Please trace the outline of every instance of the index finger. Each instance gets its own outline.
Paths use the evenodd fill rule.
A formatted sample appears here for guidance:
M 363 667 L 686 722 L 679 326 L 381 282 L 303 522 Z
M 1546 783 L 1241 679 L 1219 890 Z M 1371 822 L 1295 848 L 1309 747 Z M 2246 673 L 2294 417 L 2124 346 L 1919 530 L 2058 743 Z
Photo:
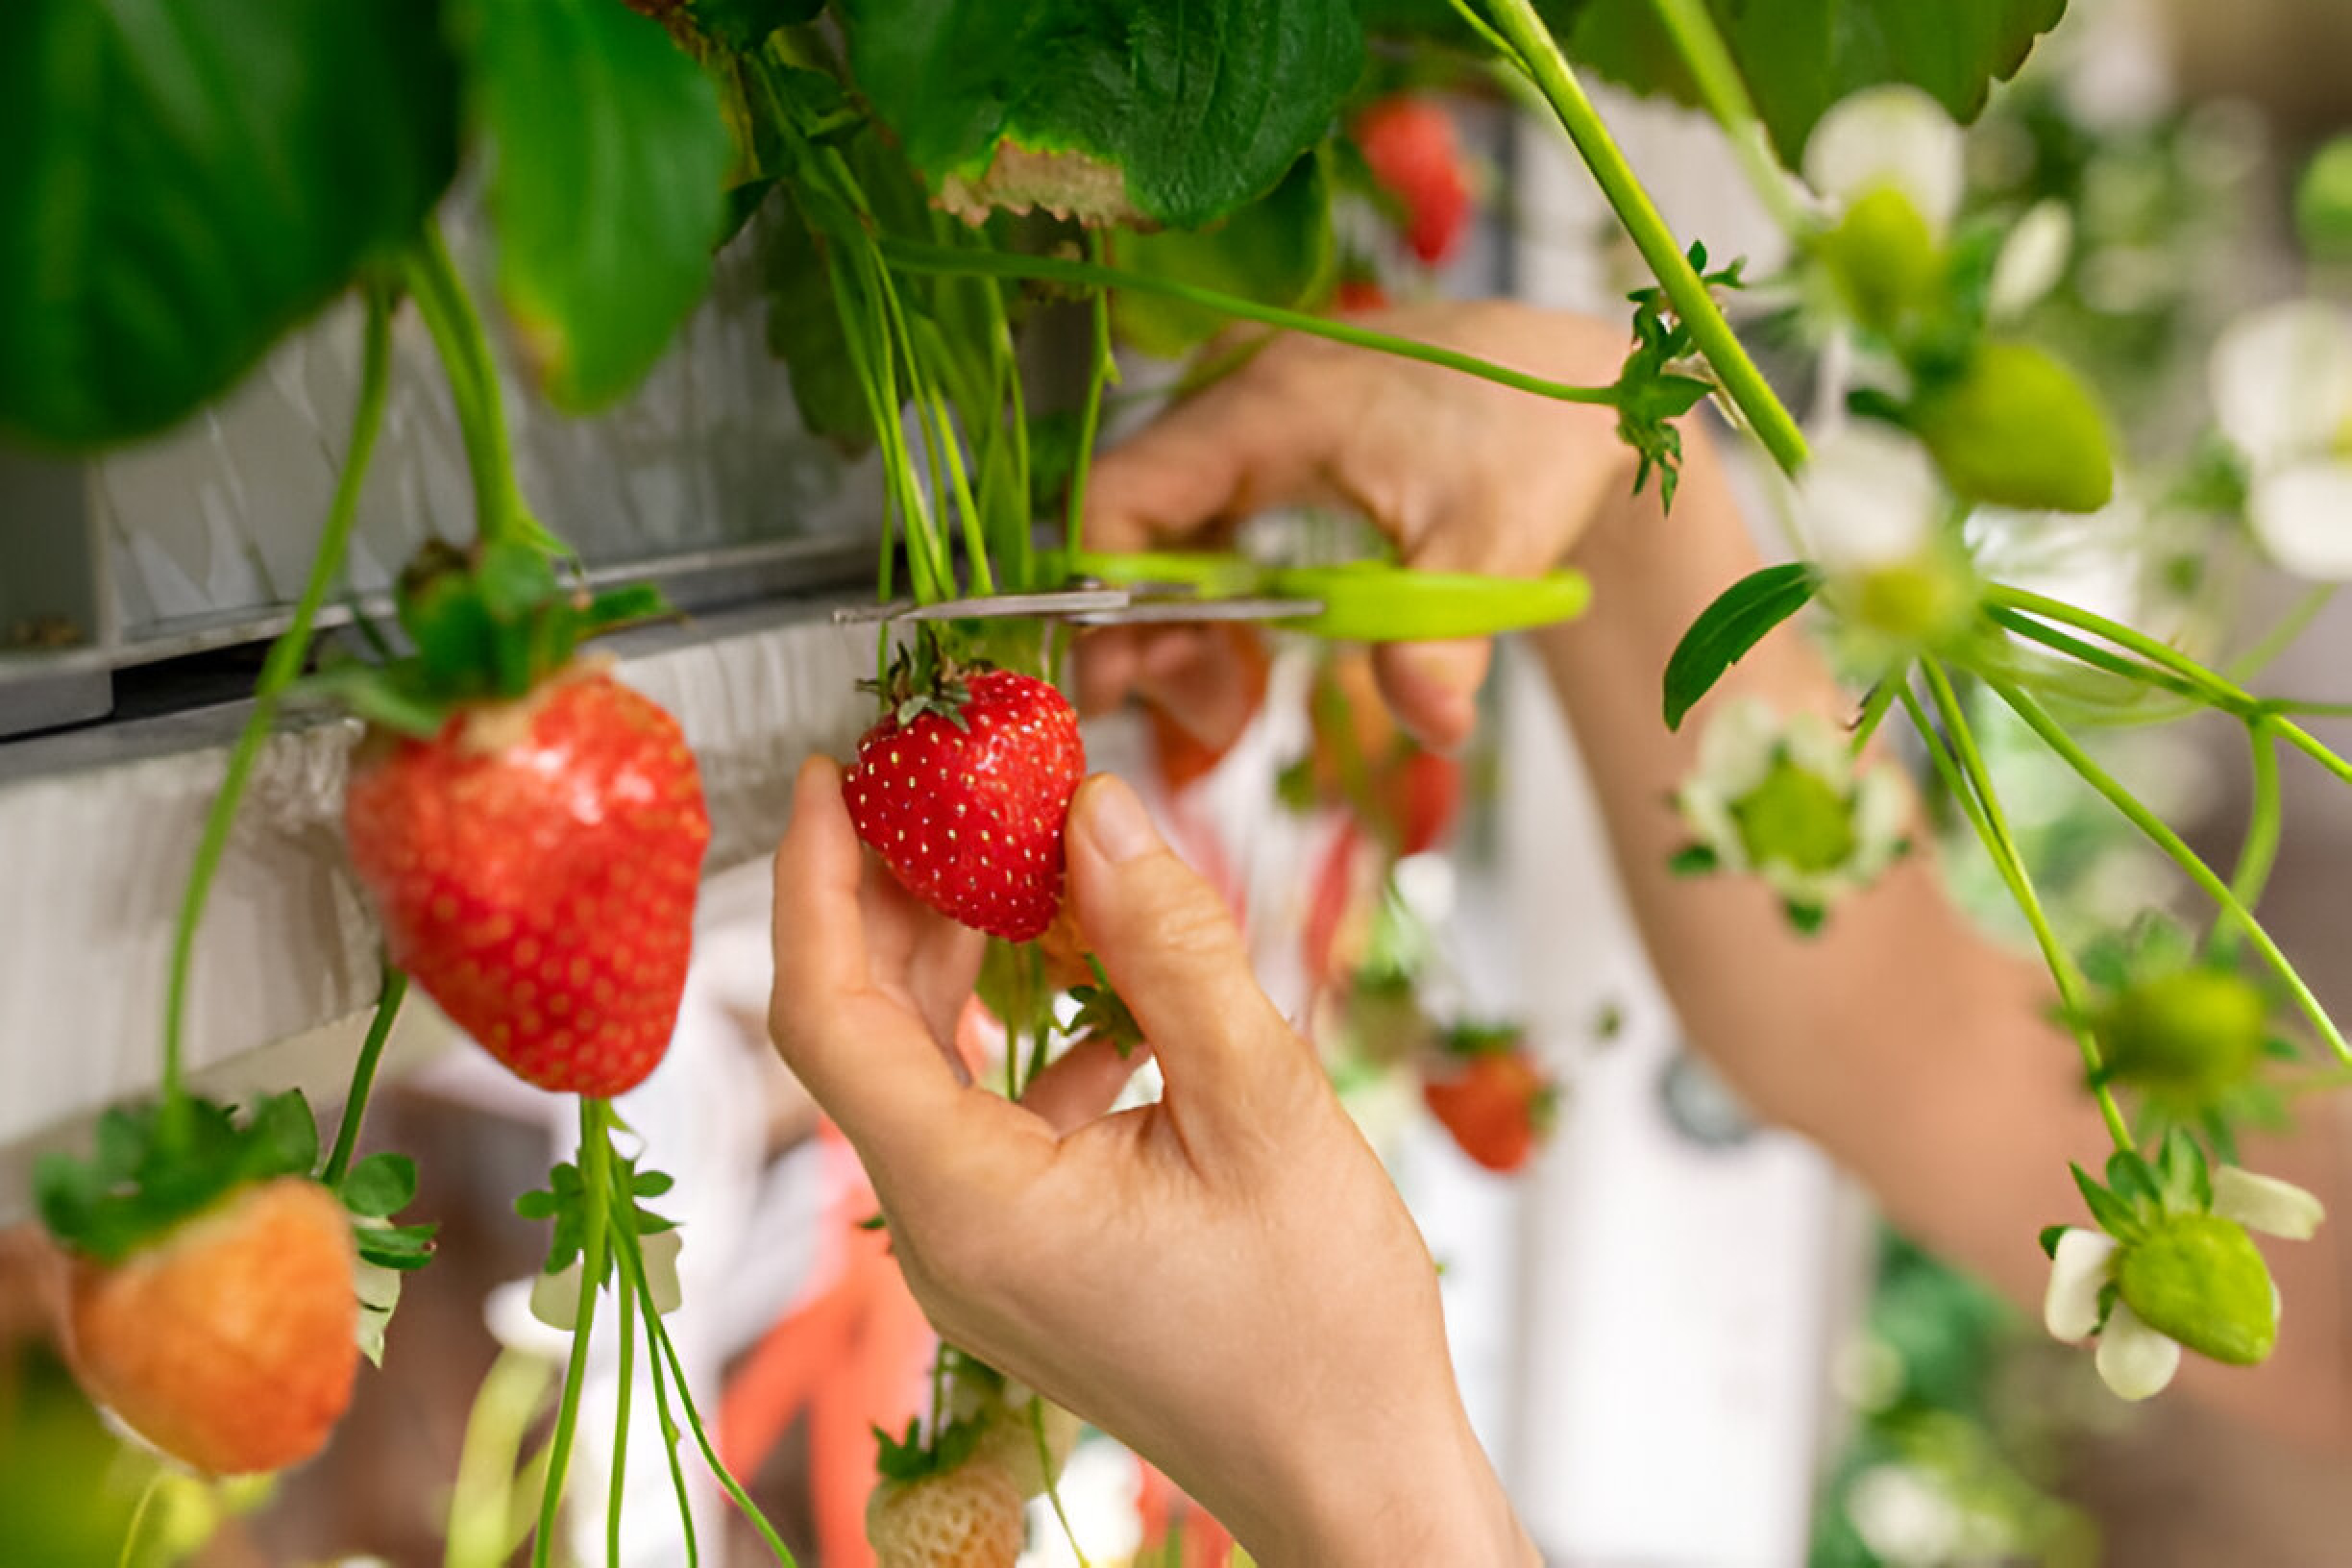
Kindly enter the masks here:
M 1322 378 L 1320 395 L 1297 396 L 1279 342 L 1212 386 L 1163 413 L 1136 434 L 1095 459 L 1090 473 L 1082 528 L 1090 549 L 1130 551 L 1178 541 L 1265 508 L 1333 499 L 1326 467 L 1354 423 L 1354 378 Z
M 876 988 L 871 972 L 860 890 L 866 871 L 864 857 L 841 796 L 841 772 L 830 759 L 818 757 L 804 764 L 796 783 L 793 817 L 774 859 L 774 983 L 770 1011 L 770 1031 L 779 1053 L 823 1109 L 860 1149 L 885 1150 L 924 1136 L 954 1111 L 964 1094 L 951 1067 L 917 1014 Z

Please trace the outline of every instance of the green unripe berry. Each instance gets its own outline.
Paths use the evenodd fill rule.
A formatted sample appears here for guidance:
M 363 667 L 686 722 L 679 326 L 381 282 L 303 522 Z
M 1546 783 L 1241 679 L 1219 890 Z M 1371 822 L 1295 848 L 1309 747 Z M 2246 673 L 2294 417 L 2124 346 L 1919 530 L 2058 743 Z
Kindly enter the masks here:
M 2122 1300 L 2141 1320 L 2189 1349 L 2229 1365 L 2253 1365 L 2267 1359 L 2275 1343 L 2277 1329 L 2276 1295 L 2266 1264 L 2242 1225 L 2210 1213 L 2170 1214 L 2124 1250 L 2115 1279 Z
M 2267 1035 L 2268 1004 L 2260 990 L 2237 973 L 2197 966 L 2140 981 L 2119 995 L 2096 1019 L 2096 1034 L 2108 1066 L 2115 1077 L 2147 1090 L 2203 1098 L 2230 1089 L 2249 1078 L 2258 1063 Z
M 1892 334 L 1905 316 L 1931 306 L 1945 280 L 1945 258 L 1931 227 L 1907 196 L 1892 185 L 1880 185 L 1866 192 L 1850 205 L 1838 225 L 1818 240 L 1818 253 L 1858 322 L 1872 330 Z
M 2340 260 L 2352 256 L 2352 135 L 2340 135 L 2324 145 L 2306 166 L 2295 192 L 2295 222 L 2303 244 L 2314 257 Z
M 2026 510 L 2095 511 L 2111 500 L 2114 478 L 2110 441 L 2103 416 L 2087 389 L 2071 372 L 2038 348 L 2019 343 L 1991 342 L 1981 346 L 1956 380 L 1924 390 L 1911 409 L 1911 423 L 1955 493 L 1973 500 Z
M 1728 807 L 1752 865 L 1779 862 L 1804 872 L 1827 872 L 1845 865 L 1856 848 L 1850 797 L 1814 772 L 1783 756 L 1776 758 L 1763 780 Z

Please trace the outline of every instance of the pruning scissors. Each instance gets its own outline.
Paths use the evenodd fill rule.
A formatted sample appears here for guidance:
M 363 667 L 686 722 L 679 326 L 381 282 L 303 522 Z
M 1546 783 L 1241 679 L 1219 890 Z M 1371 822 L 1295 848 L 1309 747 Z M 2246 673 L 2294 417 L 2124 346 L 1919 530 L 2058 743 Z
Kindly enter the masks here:
M 1419 571 L 1378 560 L 1313 566 L 1273 566 L 1232 553 L 1158 551 L 1117 553 L 1076 551 L 1064 557 L 1066 587 L 1047 591 L 958 599 L 920 605 L 908 601 L 838 609 L 834 618 L 841 623 L 1030 618 L 1055 619 L 1082 626 L 1246 621 L 1339 640 L 1368 642 L 1427 641 L 1487 636 L 1573 619 L 1584 610 L 1591 593 L 1582 574 L 1566 569 L 1529 578 Z

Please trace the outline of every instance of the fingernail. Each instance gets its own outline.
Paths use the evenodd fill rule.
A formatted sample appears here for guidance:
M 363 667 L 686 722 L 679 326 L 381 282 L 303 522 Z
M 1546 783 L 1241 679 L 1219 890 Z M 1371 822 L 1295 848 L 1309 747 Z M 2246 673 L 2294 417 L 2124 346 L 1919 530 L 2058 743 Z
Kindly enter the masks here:
M 1090 781 L 1086 792 L 1084 830 L 1096 854 L 1112 864 L 1122 863 L 1158 849 L 1162 842 L 1137 795 L 1122 781 L 1105 773 Z

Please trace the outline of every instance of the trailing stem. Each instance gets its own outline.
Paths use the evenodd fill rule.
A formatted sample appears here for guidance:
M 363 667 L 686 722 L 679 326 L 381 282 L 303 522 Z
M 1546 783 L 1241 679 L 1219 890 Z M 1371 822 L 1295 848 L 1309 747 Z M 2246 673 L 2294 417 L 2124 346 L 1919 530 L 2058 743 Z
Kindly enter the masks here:
M 1762 376 L 1623 156 L 1531 0 L 1488 0 L 1496 26 L 1518 53 L 1525 67 L 1556 114 L 1614 211 L 1709 363 L 1727 397 L 1779 467 L 1792 475 L 1803 466 L 1809 453 L 1801 428 Z
M 167 981 L 160 1086 L 166 1127 L 178 1124 L 184 1115 L 184 1026 L 195 939 L 205 905 L 253 768 L 275 724 L 279 698 L 304 668 L 316 617 L 328 592 L 340 574 L 367 469 L 380 428 L 389 380 L 389 323 L 393 302 L 388 290 L 372 286 L 367 290 L 362 372 L 350 442 L 308 576 L 287 626 L 267 652 L 254 694 L 254 706 L 232 749 L 223 781 L 207 814 L 176 922 Z
M 1923 660 L 1923 669 L 1945 731 L 1940 732 L 1905 681 L 1899 695 L 1940 776 L 1969 821 L 2031 929 L 2059 994 L 2066 1024 L 2075 1040 L 2095 1102 L 2112 1139 L 2119 1150 L 2137 1148 L 2127 1121 L 2105 1081 L 2103 1055 L 2090 1022 L 2086 981 L 2045 913 L 1958 698 L 1938 664 Z
M 335 1187 L 348 1169 L 361 1127 L 380 1058 L 409 984 L 405 973 L 386 961 L 382 964 L 380 995 L 355 1066 L 334 1141 L 319 1179 L 328 1186 Z

